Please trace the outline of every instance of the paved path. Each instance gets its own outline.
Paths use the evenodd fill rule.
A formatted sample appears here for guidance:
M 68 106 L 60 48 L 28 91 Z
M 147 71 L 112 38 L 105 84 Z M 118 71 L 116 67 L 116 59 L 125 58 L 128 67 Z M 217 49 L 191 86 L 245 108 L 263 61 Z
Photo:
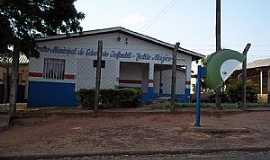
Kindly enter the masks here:
M 55 159 L 52 160 L 101 160 L 269 160 L 270 158 L 270 152 L 251 152 L 253 153 L 247 152 L 221 152 L 221 153 L 201 154 L 190 154 L 170 155 L 153 155 L 133 156 L 135 155 L 130 156 L 126 155 L 120 156 L 104 156 L 84 157 L 76 157 L 71 158 L 67 157 L 63 158 Z M 38 159 L 41 160 L 48 160 L 46 159 Z

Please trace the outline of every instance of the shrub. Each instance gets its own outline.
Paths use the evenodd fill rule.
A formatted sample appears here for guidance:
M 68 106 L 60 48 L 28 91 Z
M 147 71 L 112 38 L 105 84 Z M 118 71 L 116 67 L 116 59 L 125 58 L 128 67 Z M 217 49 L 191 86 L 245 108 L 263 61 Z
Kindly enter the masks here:
M 243 91 L 242 82 L 241 80 L 229 79 L 225 84 L 225 91 L 220 94 L 221 102 L 224 103 L 233 103 L 242 102 L 242 93 Z M 247 102 L 251 102 L 252 103 L 257 102 L 257 100 L 258 86 L 254 83 L 253 82 L 248 80 L 246 83 L 246 88 Z M 201 94 L 201 102 L 208 103 L 215 103 L 215 92 L 212 90 L 207 90 Z M 196 102 L 196 97 L 195 93 L 192 98 L 192 102 Z
M 142 90 L 139 88 L 126 88 L 122 89 L 104 89 L 100 90 L 100 101 L 101 105 L 105 108 L 116 107 L 127 107 L 136 106 L 141 103 Z M 80 102 L 83 107 L 93 107 L 94 105 L 95 90 L 93 89 L 81 89 L 77 94 Z
M 215 103 L 215 94 L 214 90 L 206 90 L 206 91 L 201 93 L 201 102 L 206 103 Z M 223 92 L 222 92 L 219 97 L 221 98 L 221 102 L 223 103 L 228 102 L 230 102 L 230 98 L 229 100 L 228 95 Z M 192 102 L 195 103 L 196 101 L 196 93 L 192 95 Z
M 228 97 L 231 102 L 237 102 L 242 101 L 242 93 L 243 89 L 242 85 L 242 81 L 237 80 L 233 79 L 231 79 L 227 82 L 226 83 L 226 88 L 225 93 Z M 256 102 L 257 100 L 257 88 L 258 88 L 256 84 L 252 83 L 251 81 L 247 81 L 246 84 L 246 89 L 247 101 L 250 102 Z
M 92 106 L 94 104 L 94 100 L 95 94 L 94 90 L 82 89 L 81 88 L 79 92 L 77 92 L 77 96 L 80 103 L 83 107 L 88 106 Z

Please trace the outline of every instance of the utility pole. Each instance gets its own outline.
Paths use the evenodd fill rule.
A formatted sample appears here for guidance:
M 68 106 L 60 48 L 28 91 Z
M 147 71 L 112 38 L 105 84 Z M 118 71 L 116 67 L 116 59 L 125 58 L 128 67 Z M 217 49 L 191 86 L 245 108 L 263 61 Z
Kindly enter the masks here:
M 246 107 L 246 88 L 247 72 L 247 54 L 251 46 L 251 45 L 252 44 L 248 43 L 245 48 L 243 52 L 243 54 L 245 58 L 242 64 L 242 86 L 243 84 L 242 88 L 243 86 L 242 101 L 242 107 Z
M 100 88 L 101 74 L 101 66 L 103 47 L 103 43 L 100 39 L 98 42 L 97 58 L 96 74 L 96 82 L 95 95 L 94 110 L 96 112 L 98 111 L 99 99 Z
M 176 95 L 175 97 L 176 83 L 176 69 L 177 63 L 176 65 L 177 56 L 177 52 L 180 45 L 180 44 L 178 41 L 175 45 L 175 47 L 172 54 L 173 55 L 172 58 L 173 56 L 172 63 L 172 75 L 171 90 L 171 111 L 174 112 L 175 110 L 175 103 Z
M 217 51 L 221 50 L 221 0 L 216 0 L 216 51 Z
M 216 52 L 220 51 L 221 49 L 221 0 L 216 0 Z M 216 102 L 216 107 L 221 109 L 221 97 L 220 99 L 221 91 L 221 87 L 218 87 L 216 90 L 215 100 Z

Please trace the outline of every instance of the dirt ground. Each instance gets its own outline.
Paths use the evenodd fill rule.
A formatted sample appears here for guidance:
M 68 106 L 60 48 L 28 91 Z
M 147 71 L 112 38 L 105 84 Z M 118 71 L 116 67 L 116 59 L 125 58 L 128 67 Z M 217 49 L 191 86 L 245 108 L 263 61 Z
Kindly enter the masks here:
M 210 149 L 221 148 L 244 147 L 261 147 L 270 146 L 270 112 L 238 112 L 240 113 L 212 114 L 202 115 L 202 123 L 203 127 L 214 128 L 247 128 L 251 132 L 245 133 L 204 133 L 191 130 L 194 124 L 194 115 L 190 113 L 178 113 L 174 114 L 168 113 L 144 113 L 121 114 L 114 113 L 103 115 L 96 117 L 84 115 L 85 116 L 51 116 L 44 118 L 27 118 L 17 120 L 14 127 L 6 131 L 0 132 L 0 155 L 10 155 L 17 154 L 21 155 L 34 154 L 61 154 L 84 153 L 118 151 L 138 151 L 173 150 L 193 148 L 206 148 Z

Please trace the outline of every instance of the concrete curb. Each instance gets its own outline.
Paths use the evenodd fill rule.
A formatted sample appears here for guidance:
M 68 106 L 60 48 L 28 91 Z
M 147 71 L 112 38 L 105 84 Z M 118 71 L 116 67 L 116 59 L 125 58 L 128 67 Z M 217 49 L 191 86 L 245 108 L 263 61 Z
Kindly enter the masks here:
M 250 112 L 269 112 L 270 110 L 270 109 L 267 108 L 263 109 L 258 109 L 254 108 L 256 109 L 243 109 L 243 111 Z
M 0 132 L 6 131 L 9 127 L 9 116 L 5 114 L 0 114 Z
M 194 127 L 190 129 L 191 131 L 195 132 L 199 132 L 211 134 L 224 134 L 237 133 L 241 134 L 240 133 L 244 134 L 245 133 L 250 133 L 251 131 L 251 129 L 245 128 L 215 128 L 199 127 Z
M 118 115 L 116 116 L 121 116 L 144 115 L 163 114 L 173 115 L 188 114 L 195 114 L 195 111 L 179 111 L 175 112 L 163 111 L 154 112 L 146 111 L 136 111 L 132 112 L 126 111 L 116 111 L 118 112 L 112 111 L 114 112 L 108 111 L 101 111 L 97 113 L 93 113 L 92 111 L 72 112 L 58 111 L 56 112 L 18 112 L 16 116 L 18 117 L 16 118 L 24 118 L 39 117 L 58 116 L 88 116 L 92 117 L 101 116 L 113 116 Z M 201 111 L 202 115 L 211 115 L 216 116 L 228 114 L 236 114 L 247 113 L 251 111 L 244 111 L 240 110 L 242 111 Z
M 230 148 L 210 149 L 186 149 L 170 151 L 166 150 L 162 151 L 126 151 L 120 152 L 122 151 L 116 152 L 108 152 L 90 153 L 86 153 L 66 154 L 46 154 L 26 155 L 21 155 L 0 156 L 0 160 L 25 160 L 46 159 L 51 159 L 70 158 L 83 157 L 104 156 L 117 156 L 128 155 L 132 156 L 149 155 L 160 155 L 164 154 L 168 155 L 187 154 L 205 154 L 209 153 L 226 152 L 265 152 L 270 151 L 270 147 L 245 147 L 241 148 Z
M 155 110 L 135 111 L 120 111 L 122 110 L 117 111 L 111 110 L 113 111 L 107 110 L 102 110 L 97 113 L 92 112 L 94 111 L 88 110 L 55 110 L 57 111 L 51 110 L 35 110 L 33 111 L 19 111 L 16 113 L 16 117 L 19 118 L 25 118 L 38 117 L 43 118 L 41 117 L 56 116 L 88 116 L 92 117 L 101 116 L 110 116 L 114 115 L 123 116 L 142 115 L 159 114 L 171 114 L 169 115 L 178 114 L 195 114 L 195 110 L 176 110 L 178 111 L 172 113 L 168 110 Z M 266 109 L 265 110 L 259 109 L 242 109 L 240 110 L 203 110 L 201 111 L 202 115 L 210 115 L 217 116 L 229 114 L 237 114 L 253 112 L 265 112 L 270 111 L 270 110 Z

